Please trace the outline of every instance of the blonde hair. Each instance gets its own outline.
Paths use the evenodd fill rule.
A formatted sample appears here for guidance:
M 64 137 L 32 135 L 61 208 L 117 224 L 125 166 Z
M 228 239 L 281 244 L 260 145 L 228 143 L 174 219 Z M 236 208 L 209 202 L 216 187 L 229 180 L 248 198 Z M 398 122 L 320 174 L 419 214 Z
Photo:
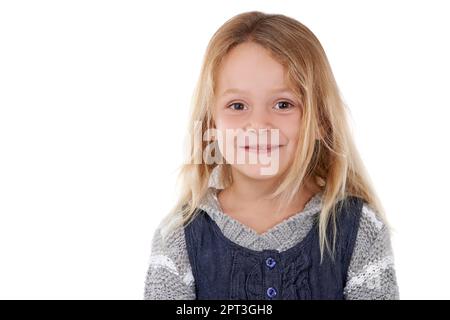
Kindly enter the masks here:
M 356 196 L 361 198 L 374 209 L 382 221 L 386 221 L 383 208 L 375 193 L 352 138 L 347 119 L 347 109 L 339 94 L 339 90 L 326 55 L 318 39 L 306 26 L 294 19 L 280 14 L 268 14 L 256 11 L 239 14 L 228 20 L 215 32 L 206 49 L 200 74 L 192 99 L 192 105 L 188 131 L 190 145 L 185 163 L 180 168 L 178 179 L 180 186 L 179 200 L 163 222 L 163 236 L 173 227 L 182 225 L 192 221 L 196 214 L 196 209 L 207 190 L 211 173 L 216 166 L 220 164 L 223 179 L 222 184 L 228 187 L 231 183 L 230 164 L 193 163 L 195 158 L 203 156 L 207 141 L 201 143 L 202 148 L 195 148 L 194 141 L 197 129 L 193 123 L 200 121 L 202 137 L 205 131 L 214 127 L 212 106 L 214 106 L 217 71 L 222 60 L 230 50 L 241 43 L 250 41 L 262 46 L 278 61 L 285 67 L 290 86 L 297 96 L 302 105 L 301 131 L 297 148 L 293 162 L 280 184 L 273 194 L 281 199 L 280 203 L 289 204 L 294 198 L 305 180 L 312 179 L 323 191 L 321 212 L 319 214 L 319 236 L 322 257 L 325 247 L 333 251 L 328 240 L 326 230 L 331 226 L 334 230 L 334 240 L 336 232 L 336 222 L 337 202 L 349 196 Z

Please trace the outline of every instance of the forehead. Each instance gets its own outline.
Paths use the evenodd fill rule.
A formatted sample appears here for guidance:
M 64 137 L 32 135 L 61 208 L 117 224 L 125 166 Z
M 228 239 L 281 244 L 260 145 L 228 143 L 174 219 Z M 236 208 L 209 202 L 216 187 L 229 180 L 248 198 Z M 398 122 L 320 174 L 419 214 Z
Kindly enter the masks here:
M 217 78 L 217 91 L 218 95 L 222 95 L 232 89 L 237 89 L 248 92 L 265 92 L 288 87 L 288 82 L 286 78 L 286 71 L 282 64 L 277 61 L 265 48 L 257 44 L 251 42 L 247 42 L 238 45 L 229 52 L 224 58 L 218 70 Z

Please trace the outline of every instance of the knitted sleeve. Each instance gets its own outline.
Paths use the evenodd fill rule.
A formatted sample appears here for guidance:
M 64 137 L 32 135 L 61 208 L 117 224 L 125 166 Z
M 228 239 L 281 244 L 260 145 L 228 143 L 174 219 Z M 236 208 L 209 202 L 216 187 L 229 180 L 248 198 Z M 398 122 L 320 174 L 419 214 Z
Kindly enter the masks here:
M 345 299 L 350 300 L 395 300 L 399 299 L 399 295 L 394 264 L 394 260 L 389 231 L 387 227 L 376 215 L 374 209 L 365 203 L 363 209 L 354 250 L 351 260 L 347 276 L 347 281 L 344 291 Z
M 191 270 L 186 248 L 184 234 L 184 230 L 180 227 L 173 231 L 163 239 L 161 233 L 161 226 L 159 226 L 154 233 L 149 264 L 145 281 L 144 300 L 190 300 L 195 299 L 195 289 L 193 276 Z

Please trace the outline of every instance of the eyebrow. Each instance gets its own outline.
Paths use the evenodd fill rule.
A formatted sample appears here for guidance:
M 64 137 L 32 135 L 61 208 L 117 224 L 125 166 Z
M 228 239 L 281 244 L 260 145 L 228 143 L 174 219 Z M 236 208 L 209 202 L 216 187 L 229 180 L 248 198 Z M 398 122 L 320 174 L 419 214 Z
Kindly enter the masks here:
M 225 95 L 236 93 L 248 93 L 248 91 L 242 90 L 235 88 L 231 88 L 226 90 L 222 93 L 222 96 Z M 283 88 L 278 88 L 270 91 L 273 93 L 291 92 L 293 91 L 290 88 L 286 87 L 281 87 Z

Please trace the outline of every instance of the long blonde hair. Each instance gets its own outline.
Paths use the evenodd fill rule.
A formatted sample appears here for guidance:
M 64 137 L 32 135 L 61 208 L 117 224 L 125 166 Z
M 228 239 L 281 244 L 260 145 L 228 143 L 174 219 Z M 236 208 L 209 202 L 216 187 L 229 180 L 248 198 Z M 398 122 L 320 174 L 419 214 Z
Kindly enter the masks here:
M 270 54 L 285 67 L 290 84 L 302 105 L 301 131 L 296 153 L 293 162 L 273 196 L 279 196 L 280 203 L 290 204 L 306 179 L 313 179 L 323 192 L 321 212 L 319 214 L 320 249 L 323 257 L 324 248 L 332 249 L 326 235 L 327 228 L 331 226 L 336 231 L 336 205 L 338 201 L 350 195 L 360 197 L 374 209 L 381 219 L 385 222 L 384 211 L 376 194 L 353 141 L 347 118 L 347 108 L 340 96 L 339 90 L 324 50 L 315 35 L 299 21 L 281 14 L 268 14 L 256 11 L 239 14 L 228 20 L 215 32 L 206 49 L 200 74 L 193 96 L 188 131 L 189 147 L 186 160 L 180 168 L 178 180 L 180 188 L 179 200 L 163 222 L 163 236 L 173 227 L 182 225 L 192 220 L 196 213 L 196 209 L 207 190 L 211 173 L 216 166 L 220 164 L 222 184 L 228 186 L 232 183 L 229 164 L 221 164 L 195 163 L 195 159 L 203 156 L 207 141 L 202 142 L 201 147 L 195 147 L 196 130 L 201 130 L 202 138 L 205 131 L 214 127 L 213 110 L 218 66 L 226 54 L 234 47 L 244 42 L 251 41 L 267 49 Z M 201 124 L 201 129 L 195 126 L 196 122 Z

